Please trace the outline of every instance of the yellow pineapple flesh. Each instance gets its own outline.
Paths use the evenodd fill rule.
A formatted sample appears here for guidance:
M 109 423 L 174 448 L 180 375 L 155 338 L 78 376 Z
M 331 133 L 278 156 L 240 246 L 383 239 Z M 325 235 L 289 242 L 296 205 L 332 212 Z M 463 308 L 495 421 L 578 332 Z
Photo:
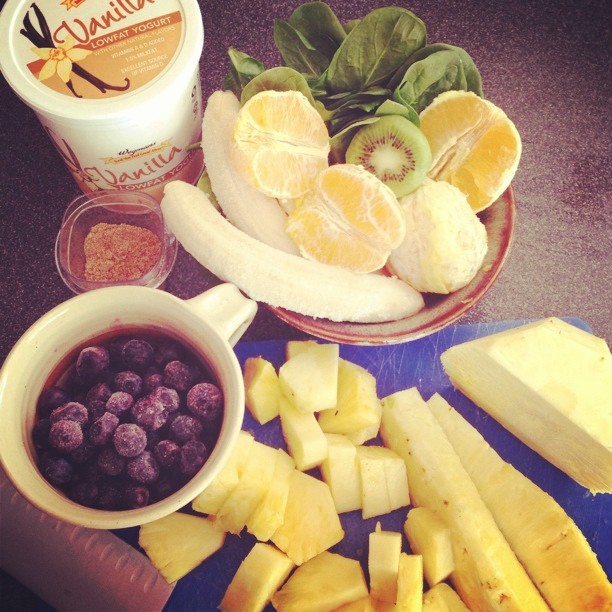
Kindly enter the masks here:
M 245 402 L 247 408 L 258 423 L 265 424 L 277 416 L 279 411 L 280 386 L 277 374 L 272 363 L 259 356 L 246 359 L 244 368 Z
M 423 603 L 422 610 L 428 612 L 469 612 L 469 610 L 455 591 L 447 583 L 443 582 L 434 586 L 424 593 L 423 598 Z
M 138 543 L 142 547 L 153 564 L 157 568 L 169 584 L 184 576 L 221 548 L 224 543 L 226 534 L 221 530 L 208 518 L 191 515 L 180 512 L 176 512 L 146 524 L 140 526 Z
M 578 527 L 554 499 L 511 465 L 503 460 L 474 427 L 473 427 L 437 393 L 427 402 L 430 409 L 442 427 L 504 535 L 536 584 L 553 609 L 558 611 L 591 610 L 612 610 L 612 586 L 586 539 Z
M 300 565 L 341 541 L 344 536 L 344 531 L 342 527 L 328 486 L 323 482 L 311 476 L 296 469 L 291 476 L 288 499 L 282 524 L 273 535 L 271 539 L 275 545 L 289 556 L 296 565 Z
M 368 543 L 368 567 L 371 596 L 380 602 L 395 603 L 397 598 L 398 575 L 402 542 L 402 533 L 382 530 L 378 522 L 375 531 L 370 533 Z
M 423 598 L 423 556 L 415 554 L 409 554 L 402 552 L 400 556 L 398 572 L 397 591 L 397 596 L 395 604 L 395 612 L 419 612 L 422 610 Z
M 357 560 L 347 558 L 338 554 L 324 551 L 298 567 L 285 584 L 272 598 L 272 603 L 278 612 L 302 612 L 330 610 L 334 610 L 346 604 L 368 596 L 368 590 L 364 574 L 360 564 Z
M 294 567 L 293 562 L 283 553 L 273 546 L 258 541 L 250 551 L 240 565 L 225 593 L 219 607 L 223 612 L 259 612 L 263 610 L 274 594 L 287 578 Z

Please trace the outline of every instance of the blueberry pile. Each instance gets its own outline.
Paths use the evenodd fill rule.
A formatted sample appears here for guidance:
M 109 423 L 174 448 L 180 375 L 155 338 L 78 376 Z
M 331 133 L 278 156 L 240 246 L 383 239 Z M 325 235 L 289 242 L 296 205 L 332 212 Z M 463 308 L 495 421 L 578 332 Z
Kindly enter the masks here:
M 39 397 L 36 423 L 33 429 L 33 442 L 38 451 L 40 471 L 49 482 L 75 501 L 85 506 L 107 510 L 134 509 L 161 500 L 183 486 L 205 463 L 218 438 L 223 412 L 223 397 L 219 386 L 192 353 L 173 339 L 155 335 L 120 336 L 82 349 L 60 382 L 48 387 Z

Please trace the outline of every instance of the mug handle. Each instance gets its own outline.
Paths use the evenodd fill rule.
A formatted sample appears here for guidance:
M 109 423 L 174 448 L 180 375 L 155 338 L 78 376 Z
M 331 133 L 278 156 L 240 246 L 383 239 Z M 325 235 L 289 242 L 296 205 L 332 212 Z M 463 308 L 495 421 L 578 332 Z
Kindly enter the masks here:
M 228 341 L 231 346 L 235 345 L 254 319 L 257 309 L 257 303 L 243 295 L 235 284 L 223 283 L 185 301 L 193 310 L 193 311 L 213 327 L 221 337 Z

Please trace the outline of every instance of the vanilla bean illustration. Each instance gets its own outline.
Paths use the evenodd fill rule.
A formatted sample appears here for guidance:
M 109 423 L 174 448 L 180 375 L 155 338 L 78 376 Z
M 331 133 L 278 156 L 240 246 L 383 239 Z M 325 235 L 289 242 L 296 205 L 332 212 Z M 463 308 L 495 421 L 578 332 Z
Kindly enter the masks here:
M 56 48 L 52 36 L 49 26 L 42 12 L 34 2 L 31 6 L 37 19 L 41 31 L 39 33 L 33 25 L 28 11 L 23 20 L 23 28 L 19 31 L 23 35 L 38 48 Z M 92 74 L 75 63 L 72 65 L 72 72 L 81 78 L 87 81 L 104 94 L 109 90 L 120 91 L 126 91 L 130 86 L 130 80 L 126 77 L 123 85 L 115 85 L 107 83 Z M 66 84 L 75 97 L 82 97 L 76 91 L 71 78 Z

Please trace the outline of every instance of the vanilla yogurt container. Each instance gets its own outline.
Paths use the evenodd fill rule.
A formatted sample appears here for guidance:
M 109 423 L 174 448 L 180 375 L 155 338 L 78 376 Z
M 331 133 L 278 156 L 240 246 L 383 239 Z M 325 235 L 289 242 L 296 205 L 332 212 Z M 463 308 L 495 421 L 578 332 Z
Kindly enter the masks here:
M 8 0 L 0 14 L 0 70 L 17 95 L 33 110 L 83 192 L 106 190 L 143 191 L 160 200 L 166 182 L 179 179 L 195 184 L 203 168 L 203 154 L 197 145 L 201 137 L 202 106 L 199 67 L 204 38 L 202 18 L 197 0 L 16 0 Z

